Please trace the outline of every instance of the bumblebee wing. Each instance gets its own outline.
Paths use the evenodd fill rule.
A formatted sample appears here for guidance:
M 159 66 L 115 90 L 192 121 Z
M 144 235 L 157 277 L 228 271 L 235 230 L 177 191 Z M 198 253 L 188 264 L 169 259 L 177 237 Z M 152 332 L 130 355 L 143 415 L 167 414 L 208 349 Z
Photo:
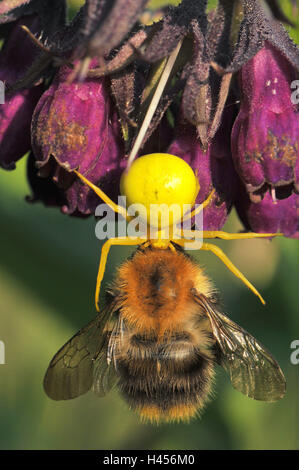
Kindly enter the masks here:
M 119 348 L 121 347 L 124 328 L 124 321 L 119 313 L 118 320 L 107 334 L 105 342 L 105 347 L 100 353 L 99 357 L 96 359 L 94 369 L 94 378 L 92 391 L 99 396 L 104 396 L 116 383 L 118 378 L 117 369 L 117 359 Z
M 113 363 L 107 363 L 107 356 L 105 352 L 101 353 L 101 357 L 97 360 L 94 367 L 92 391 L 100 397 L 102 397 L 111 390 L 116 383 L 118 378 L 118 376 Z
M 286 383 L 282 370 L 271 354 L 251 335 L 227 317 L 216 310 L 213 304 L 204 296 L 200 294 L 195 294 L 195 299 L 204 309 L 209 318 L 214 336 L 217 341 L 220 352 L 220 365 L 229 373 L 231 382 L 234 388 L 246 395 L 257 400 L 272 402 L 280 399 L 285 395 Z
M 113 303 L 97 316 L 97 317 L 84 327 L 76 334 L 59 350 L 50 363 L 44 379 L 44 387 L 45 391 L 49 397 L 55 400 L 65 400 L 77 397 L 87 392 L 91 388 L 94 381 L 94 368 L 95 364 L 103 364 L 107 361 L 106 348 L 108 333 L 105 329 L 108 321 L 115 309 Z

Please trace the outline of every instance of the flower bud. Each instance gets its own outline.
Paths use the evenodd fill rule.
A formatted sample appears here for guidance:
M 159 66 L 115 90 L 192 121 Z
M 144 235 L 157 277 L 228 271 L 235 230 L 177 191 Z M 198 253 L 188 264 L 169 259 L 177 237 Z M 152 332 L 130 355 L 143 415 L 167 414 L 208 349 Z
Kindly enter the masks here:
M 111 197 L 115 197 L 118 191 L 120 176 L 126 162 L 124 157 L 123 144 L 117 115 L 109 94 L 107 79 L 88 79 L 81 83 L 76 82 L 66 83 L 71 70 L 64 65 L 59 71 L 50 87 L 42 96 L 35 110 L 32 122 L 32 146 L 37 162 L 38 167 L 42 168 L 47 165 L 51 157 L 55 159 L 59 167 L 69 172 L 76 169 L 93 183 L 100 186 Z M 83 214 L 91 214 L 100 202 L 98 197 L 74 175 L 74 179 L 66 190 L 67 203 L 62 209 L 64 213 L 71 214 L 77 211 Z M 63 188 L 66 172 L 57 171 L 54 181 Z
M 37 16 L 32 15 L 16 22 L 13 27 L 0 52 L 0 80 L 5 84 L 5 100 L 4 104 L 0 104 L 0 166 L 6 169 L 10 170 L 15 168 L 15 162 L 30 150 L 30 127 L 32 115 L 35 107 L 41 95 L 43 90 L 41 85 L 26 89 L 20 90 L 10 95 L 7 85 L 11 85 L 21 77 L 25 72 L 26 68 L 32 64 L 37 53 L 36 47 L 20 26 L 24 24 L 34 31 L 38 29 L 39 21 Z
M 248 192 L 253 193 L 267 183 L 273 187 L 277 187 L 290 184 L 294 184 L 297 191 L 299 190 L 299 161 L 298 157 L 299 149 L 299 109 L 291 100 L 292 90 L 291 85 L 295 77 L 295 69 L 281 53 L 265 41 L 265 46 L 249 61 L 242 68 L 240 74 L 240 82 L 242 97 L 240 112 L 234 124 L 232 134 L 232 153 L 235 167 L 245 185 Z

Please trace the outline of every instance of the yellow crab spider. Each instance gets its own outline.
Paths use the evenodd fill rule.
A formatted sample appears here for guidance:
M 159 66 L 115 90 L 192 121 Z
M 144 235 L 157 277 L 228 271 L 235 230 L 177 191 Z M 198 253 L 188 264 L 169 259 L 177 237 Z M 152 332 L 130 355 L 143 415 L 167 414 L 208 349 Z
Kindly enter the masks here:
M 191 167 L 182 159 L 173 155 L 157 153 L 140 157 L 133 162 L 131 166 L 124 171 L 120 183 L 121 192 L 126 198 L 127 207 L 138 202 L 144 209 L 139 215 L 146 221 L 147 229 L 147 239 L 127 237 L 109 239 L 103 244 L 97 278 L 95 297 L 96 308 L 99 312 L 98 304 L 101 284 L 104 274 L 110 248 L 114 245 L 141 245 L 145 247 L 151 246 L 154 248 L 175 250 L 174 242 L 184 248 L 194 241 L 189 238 L 175 238 L 175 234 L 165 236 L 166 228 L 172 224 L 177 224 L 193 217 L 199 208 L 184 213 L 184 207 L 194 207 L 199 188 L 198 180 Z M 204 231 L 200 233 L 196 230 L 183 231 L 188 237 L 201 236 L 205 239 L 213 239 L 217 238 L 226 240 L 241 239 L 264 238 L 274 237 L 281 234 L 261 233 L 229 233 L 221 231 Z M 239 279 L 265 304 L 264 300 L 258 291 L 230 260 L 218 246 L 210 243 L 203 242 L 200 249 L 213 252 L 226 266 Z M 112 210 L 124 216 L 128 222 L 132 219 L 128 214 L 126 208 L 116 204 L 99 188 L 75 170 L 76 175 L 98 195 Z M 178 220 L 175 212 L 168 224 L 163 223 L 163 217 L 158 220 L 154 227 L 150 224 L 152 208 L 161 205 L 168 209 L 174 204 L 178 205 L 181 210 Z M 202 211 L 209 203 L 213 195 L 213 191 L 206 200 L 199 206 Z

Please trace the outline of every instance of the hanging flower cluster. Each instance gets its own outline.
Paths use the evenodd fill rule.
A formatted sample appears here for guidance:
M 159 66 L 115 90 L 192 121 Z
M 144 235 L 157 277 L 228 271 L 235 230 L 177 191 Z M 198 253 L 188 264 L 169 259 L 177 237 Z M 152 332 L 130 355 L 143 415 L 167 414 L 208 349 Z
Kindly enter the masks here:
M 94 212 L 98 201 L 90 189 L 81 185 L 72 172 L 75 168 L 115 200 L 118 194 L 120 177 L 168 57 L 181 44 L 180 50 L 167 85 L 144 138 L 141 148 L 142 153 L 159 152 L 172 153 L 185 159 L 196 172 L 200 187 L 197 202 L 202 202 L 214 188 L 214 194 L 205 212 L 204 229 L 221 230 L 234 204 L 246 229 L 258 232 L 283 232 L 286 236 L 299 238 L 299 93 L 295 93 L 299 67 L 299 50 L 289 37 L 283 24 L 288 22 L 277 0 L 219 0 L 215 10 L 209 10 L 207 0 L 182 0 L 178 6 L 167 8 L 153 14 L 154 21 L 147 25 L 151 14 L 145 14 L 147 0 L 87 0 L 71 22 L 67 22 L 65 1 L 61 0 L 17 0 L 13 2 L 4 0 L 0 4 L 0 34 L 3 44 L 0 54 L 0 78 L 6 85 L 6 101 L 0 108 L 0 166 L 7 170 L 14 169 L 16 161 L 28 152 L 28 177 L 32 190 L 30 200 L 60 207 L 63 213 L 84 217 Z

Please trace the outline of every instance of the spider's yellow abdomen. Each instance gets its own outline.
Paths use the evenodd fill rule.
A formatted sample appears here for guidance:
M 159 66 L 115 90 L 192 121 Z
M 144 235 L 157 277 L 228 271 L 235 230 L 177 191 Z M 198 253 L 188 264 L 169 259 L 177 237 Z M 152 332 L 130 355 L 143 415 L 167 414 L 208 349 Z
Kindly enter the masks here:
M 146 213 L 148 224 L 151 216 L 155 211 L 159 210 L 158 206 L 163 204 L 169 207 L 175 204 L 181 209 L 181 216 L 187 211 L 182 207 L 185 205 L 193 206 L 199 189 L 197 179 L 191 167 L 182 159 L 174 155 L 158 153 L 143 156 L 135 160 L 129 169 L 123 173 L 121 181 L 121 192 L 126 197 L 127 207 L 133 204 L 142 204 Z M 178 222 L 180 218 L 179 211 L 171 217 L 170 223 Z M 158 226 L 162 227 L 169 224 L 160 217 Z M 145 216 L 144 212 L 140 208 L 140 214 Z

